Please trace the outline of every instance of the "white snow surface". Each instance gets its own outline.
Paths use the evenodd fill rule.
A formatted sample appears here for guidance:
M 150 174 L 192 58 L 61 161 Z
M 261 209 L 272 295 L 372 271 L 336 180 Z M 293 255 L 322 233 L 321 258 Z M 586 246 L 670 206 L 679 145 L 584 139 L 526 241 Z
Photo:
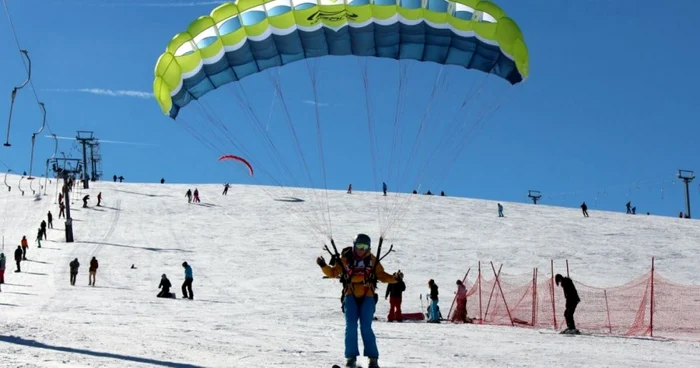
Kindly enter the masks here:
M 75 190 L 77 195 L 91 194 L 90 207 L 82 209 L 78 198 L 73 205 L 75 243 L 65 243 L 63 220 L 58 220 L 55 180 L 37 201 L 24 180 L 25 197 L 17 189 L 18 176 L 8 176 L 13 190 L 0 189 L 0 230 L 4 236 L 7 268 L 0 298 L 0 366 L 7 367 L 328 367 L 344 363 L 344 317 L 340 310 L 340 282 L 323 278 L 315 259 L 324 254 L 322 242 L 299 216 L 300 210 L 313 212 L 313 194 L 300 189 L 292 195 L 305 201 L 280 201 L 291 194 L 274 187 L 233 185 L 225 197 L 219 184 L 198 185 L 92 182 L 90 190 Z M 385 250 L 393 243 L 396 251 L 382 261 L 388 272 L 403 270 L 407 287 L 403 300 L 403 312 L 421 312 L 420 294 L 428 293 L 427 281 L 432 278 L 441 286 L 441 307 L 445 316 L 452 299 L 454 282 L 479 261 L 503 266 L 503 274 L 530 273 L 535 266 L 548 271 L 551 258 L 560 273 L 568 258 L 574 279 L 594 286 L 621 285 L 647 272 L 654 255 L 658 272 L 676 282 L 699 284 L 698 268 L 700 229 L 697 221 L 642 215 L 635 216 L 590 210 L 590 218 L 581 217 L 580 210 L 522 203 L 504 203 L 506 217 L 498 218 L 494 201 L 408 194 L 383 197 L 379 192 L 354 192 L 351 196 L 342 191 L 328 191 L 333 233 L 339 247 L 348 246 L 356 232 L 371 234 L 375 251 L 378 238 L 377 208 L 392 200 L 410 204 L 399 211 L 399 224 L 386 234 Z M 691 341 L 659 341 L 633 338 L 556 335 L 553 330 L 479 325 L 374 322 L 373 327 L 377 337 L 381 367 L 700 367 L 700 343 Z M 33 242 L 39 223 L 50 209 L 54 216 L 54 227 L 40 250 Z M 183 260 L 193 266 L 195 300 L 181 300 L 180 285 L 184 279 Z M 30 241 L 27 262 L 22 263 L 22 273 L 14 273 L 13 252 L 24 234 Z M 155 298 L 162 273 L 167 274 L 179 299 Z M 100 261 L 95 288 L 88 286 L 88 264 L 93 255 Z M 69 285 L 69 262 L 76 257 L 81 264 L 76 286 Z M 189 205 L 184 195 L 187 189 L 198 187 L 202 203 Z M 380 298 L 376 315 L 381 318 L 387 315 L 388 302 Z M 103 207 L 95 207 L 97 192 L 103 192 Z

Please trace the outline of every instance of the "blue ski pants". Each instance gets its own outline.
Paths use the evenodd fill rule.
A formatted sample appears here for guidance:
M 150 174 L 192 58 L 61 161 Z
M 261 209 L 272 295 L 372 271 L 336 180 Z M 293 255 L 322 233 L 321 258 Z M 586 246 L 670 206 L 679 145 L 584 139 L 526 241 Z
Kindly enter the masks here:
M 438 321 L 440 320 L 438 310 L 438 299 L 434 299 L 436 300 L 432 300 L 430 307 L 430 320 L 433 321 Z
M 371 358 L 378 358 L 379 353 L 376 342 L 376 337 L 372 329 L 372 323 L 375 311 L 375 303 L 373 297 L 355 298 L 353 295 L 345 296 L 344 305 L 346 323 L 345 338 L 345 358 L 357 357 L 359 355 L 358 338 L 357 332 L 358 328 L 358 319 L 360 324 L 360 332 L 362 337 L 364 348 L 364 356 Z

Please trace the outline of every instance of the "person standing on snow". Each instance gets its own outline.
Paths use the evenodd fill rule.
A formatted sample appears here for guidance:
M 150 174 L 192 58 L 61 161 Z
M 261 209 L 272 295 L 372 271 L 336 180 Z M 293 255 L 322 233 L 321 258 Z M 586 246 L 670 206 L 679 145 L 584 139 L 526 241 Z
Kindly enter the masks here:
M 467 314 L 467 288 L 460 279 L 456 281 L 457 286 L 456 297 L 457 306 L 456 307 L 454 316 L 452 318 L 452 322 L 459 321 L 466 323 L 469 321 Z
M 401 308 L 402 298 L 402 294 L 405 290 L 405 284 L 403 280 L 403 274 L 400 270 L 393 275 L 397 280 L 396 283 L 388 285 L 385 295 L 385 301 L 389 296 L 390 306 L 390 310 L 387 319 L 390 322 L 396 321 L 401 323 L 403 320 Z
M 99 265 L 98 262 L 94 256 L 93 256 L 91 262 L 90 260 L 89 273 L 89 286 L 95 286 L 96 271 Z
M 60 203 L 59 206 L 59 215 L 58 217 L 59 219 L 63 217 L 64 219 L 65 217 L 65 205 L 62 203 Z
M 47 228 L 47 224 L 45 220 L 41 220 L 43 221 L 40 224 L 41 232 L 43 236 L 43 239 L 47 239 L 47 234 L 46 230 Z
M 584 201 L 580 207 L 582 210 L 583 216 L 585 217 L 589 217 L 587 210 L 588 207 L 587 206 L 585 202 Z
M 388 188 L 386 183 L 384 181 L 383 183 L 382 188 L 383 191 L 383 195 L 386 196 L 387 194 L 387 192 Z
M 24 237 L 23 235 L 21 242 L 22 260 L 26 260 L 26 254 L 28 246 L 28 242 L 25 235 Z M 39 229 L 38 240 L 40 242 L 41 233 L 41 229 Z
M 97 202 L 96 206 L 101 206 L 101 201 L 102 197 L 101 192 L 99 192 L 97 198 L 98 202 Z
M 192 284 L 193 280 L 193 274 L 191 266 L 187 262 L 183 262 L 182 265 L 185 270 L 185 280 L 183 284 L 182 283 L 182 288 L 183 298 L 189 298 L 191 301 L 193 298 Z
M 87 208 L 88 207 L 87 203 L 90 198 L 90 196 L 89 195 L 85 195 L 82 200 L 83 200 L 83 208 Z
M 357 359 L 359 352 L 357 331 L 359 318 L 360 324 L 360 330 L 364 346 L 364 355 L 369 358 L 369 368 L 379 368 L 378 361 L 379 354 L 376 342 L 376 337 L 372 329 L 372 323 L 375 311 L 376 280 L 390 284 L 398 283 L 397 279 L 385 272 L 383 267 L 371 252 L 371 238 L 364 234 L 358 234 L 353 243 L 353 247 L 348 247 L 343 250 L 339 260 L 333 257 L 329 266 L 322 256 L 318 257 L 316 263 L 321 267 L 323 274 L 330 278 L 337 278 L 343 276 L 343 304 L 346 322 L 345 337 L 345 356 L 347 360 L 346 367 L 356 367 Z
M 191 203 L 192 201 L 192 193 L 191 189 L 188 189 L 187 193 L 186 191 L 186 196 L 188 199 L 188 203 Z
M 172 286 L 171 282 L 167 278 L 166 274 L 162 274 L 161 281 L 158 287 L 162 289 L 157 295 L 157 297 L 162 298 L 171 298 L 173 297 L 170 292 L 170 287 Z
M 70 265 L 70 282 L 74 287 L 76 280 L 80 264 L 77 258 L 74 259 L 74 260 L 70 262 L 69 267 Z
M 195 203 L 199 203 L 200 201 L 199 196 L 199 192 L 197 188 L 195 188 L 195 191 L 193 193 L 193 200 Z
M 434 280 L 430 279 L 428 284 L 430 288 L 430 297 L 431 301 L 429 318 L 428 322 L 433 323 L 440 323 L 439 311 L 438 306 L 438 287 Z
M 227 195 L 228 189 L 230 188 L 230 184 L 229 183 L 225 183 L 224 185 L 224 189 L 222 193 L 222 195 Z
M 497 204 L 498 208 L 498 216 L 500 217 L 504 217 L 503 210 L 503 206 L 499 203 Z
M 22 253 L 23 255 L 22 247 L 20 246 L 18 246 L 14 253 L 14 257 L 16 264 L 16 268 L 17 268 L 15 272 L 17 273 L 21 272 L 21 269 L 20 264 L 22 260 Z
M 48 228 L 52 228 L 53 230 L 53 226 L 52 219 L 53 221 L 53 216 L 51 212 L 52 211 L 48 211 L 47 216 L 48 224 Z
M 0 253 L 0 284 L 4 284 L 4 274 L 6 267 L 6 258 L 4 254 L 5 253 Z
M 555 276 L 555 281 L 557 285 L 562 287 L 566 301 L 564 314 L 567 326 L 566 330 L 562 331 L 562 333 L 568 333 L 577 334 L 581 333 L 576 329 L 574 318 L 574 314 L 577 306 L 580 301 L 580 299 L 572 280 L 568 277 L 563 277 L 560 273 Z

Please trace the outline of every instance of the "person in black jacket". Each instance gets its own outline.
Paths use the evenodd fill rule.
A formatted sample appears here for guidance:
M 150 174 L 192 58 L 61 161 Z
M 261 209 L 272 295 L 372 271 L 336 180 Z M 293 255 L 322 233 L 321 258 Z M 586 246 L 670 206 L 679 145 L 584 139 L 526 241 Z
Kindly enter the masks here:
M 580 301 L 580 299 L 572 280 L 568 277 L 564 277 L 560 274 L 555 275 L 555 281 L 557 285 L 562 287 L 566 301 L 566 308 L 564 314 L 566 321 L 567 329 L 561 332 L 563 333 L 579 333 L 575 326 L 574 315 L 577 306 Z
M 403 274 L 400 270 L 393 275 L 398 281 L 397 283 L 388 285 L 385 296 L 385 300 L 389 297 L 390 306 L 390 310 L 387 318 L 389 322 L 397 321 L 398 322 L 402 322 L 403 320 L 401 309 L 402 298 L 402 294 L 405 290 L 405 284 L 403 280 Z
M 22 246 L 18 246 L 14 253 L 14 257 L 16 264 L 17 269 L 16 270 L 15 272 L 21 272 L 21 269 L 20 264 L 23 258 L 23 253 Z
M 170 292 L 170 288 L 172 285 L 165 274 L 163 274 L 159 286 L 162 290 L 158 293 L 157 297 L 162 298 L 173 298 L 173 296 Z
M 440 317 L 438 305 L 438 287 L 434 280 L 430 279 L 428 284 L 430 288 L 430 295 L 431 303 L 429 309 L 430 313 L 429 314 L 429 318 L 428 322 L 435 323 L 440 323 Z

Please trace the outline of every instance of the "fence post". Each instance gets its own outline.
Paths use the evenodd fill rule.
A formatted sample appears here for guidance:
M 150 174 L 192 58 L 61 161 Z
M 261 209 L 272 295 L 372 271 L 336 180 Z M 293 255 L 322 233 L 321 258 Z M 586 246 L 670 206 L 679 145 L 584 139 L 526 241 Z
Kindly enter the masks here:
M 604 294 L 606 306 L 607 320 L 609 331 L 610 334 L 612 334 L 611 325 L 610 313 L 609 308 L 607 294 L 607 292 L 604 288 Z
M 508 306 L 500 283 L 499 276 L 500 275 L 496 275 L 495 266 L 494 268 L 492 261 L 491 263 L 492 269 L 493 271 L 496 276 L 496 283 L 498 286 L 500 293 L 501 291 L 502 298 L 510 320 L 511 321 L 511 325 L 514 326 L 514 323 Z
M 482 276 L 481 272 L 480 261 L 478 263 L 478 283 L 479 303 L 479 319 L 481 325 L 483 323 L 482 304 Z
M 492 289 L 490 293 L 489 299 L 487 303 L 487 309 L 484 315 L 484 320 L 487 316 L 490 305 L 491 300 L 493 296 L 494 291 L 496 286 L 496 283 L 494 283 L 492 287 Z M 502 267 L 502 263 L 501 266 L 499 266 L 497 277 L 501 275 L 500 274 Z
M 654 265 L 655 261 L 654 257 L 652 257 L 651 276 L 651 290 L 650 311 L 650 336 L 653 337 L 653 329 L 654 305 L 655 301 L 654 294 L 654 273 L 655 269 Z
M 532 326 L 534 327 L 536 324 L 536 317 L 537 295 L 537 268 L 533 268 L 533 282 L 532 303 Z
M 553 318 L 554 326 L 555 331 L 557 328 L 557 323 L 555 307 L 554 290 L 554 275 L 553 264 L 553 260 L 549 260 L 551 261 L 551 271 L 550 288 L 550 292 L 552 303 Z
M 567 277 L 571 278 L 570 277 L 569 268 L 568 259 L 565 260 L 566 264 L 566 267 Z

